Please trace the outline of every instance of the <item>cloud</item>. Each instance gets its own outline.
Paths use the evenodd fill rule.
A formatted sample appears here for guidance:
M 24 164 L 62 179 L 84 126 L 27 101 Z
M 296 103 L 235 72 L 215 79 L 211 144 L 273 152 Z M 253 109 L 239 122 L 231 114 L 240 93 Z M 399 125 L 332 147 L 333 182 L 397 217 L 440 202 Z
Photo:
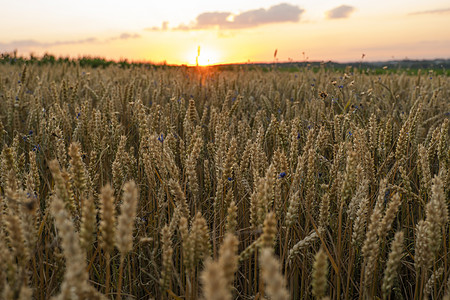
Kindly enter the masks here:
M 436 40 L 428 39 L 430 40 L 420 40 L 415 42 L 401 43 L 397 43 L 386 45 L 382 45 L 369 47 L 365 47 L 362 51 L 367 52 L 373 51 L 386 52 L 390 51 L 393 53 L 402 53 L 406 54 L 409 52 L 416 52 L 429 53 L 434 51 L 435 50 L 445 50 L 449 49 L 450 45 L 450 39 Z M 361 48 L 354 48 L 350 50 L 356 50 L 361 51 Z M 429 51 L 431 48 L 433 51 Z M 427 49 L 428 51 L 423 51 Z
M 142 37 L 138 34 L 132 34 L 126 33 L 122 33 L 119 37 L 119 39 L 125 40 L 130 39 L 134 39 Z
M 441 9 L 429 10 L 413 12 L 408 14 L 409 15 L 414 15 L 431 14 L 441 14 L 450 13 L 450 8 L 445 8 Z
M 222 26 L 231 22 L 226 19 L 231 16 L 233 15 L 229 12 L 206 12 L 197 16 L 196 20 L 196 24 L 193 26 L 198 29 L 199 29 L 217 26 Z
M 168 24 L 169 26 L 169 22 L 168 21 L 164 21 L 164 23 L 163 21 L 161 27 L 159 27 L 157 26 L 144 28 L 145 31 L 167 31 L 169 29 Z
M 60 41 L 48 42 L 41 42 L 34 40 L 21 40 L 13 41 L 9 43 L 0 43 L 0 49 L 7 49 L 28 48 L 35 47 L 46 48 L 55 46 L 80 44 L 93 43 L 97 42 L 99 41 L 95 38 L 85 38 L 87 39 L 75 40 Z
M 30 39 L 26 40 L 18 40 L 7 43 L 0 42 L 0 51 L 10 51 L 16 49 L 42 48 L 48 48 L 57 46 L 70 45 L 88 44 L 99 43 L 107 43 L 116 40 L 124 40 L 140 38 L 141 36 L 138 34 L 123 33 L 118 36 L 108 38 L 104 40 L 100 40 L 94 37 L 84 39 L 74 40 L 57 41 L 49 42 L 42 42 Z
M 124 40 L 140 38 L 142 36 L 138 34 L 123 33 L 118 36 L 114 37 L 112 37 L 106 40 L 107 41 L 120 40 Z
M 330 19 L 335 19 L 348 18 L 352 12 L 353 13 L 355 11 L 355 7 L 350 6 L 346 5 L 340 5 L 342 6 L 337 7 L 326 12 L 327 18 Z
M 377 45 L 374 44 L 360 47 L 350 48 L 346 50 L 346 53 L 354 53 L 354 57 L 357 57 L 361 53 L 366 53 L 366 60 L 391 60 L 414 59 L 433 59 L 440 58 L 445 59 L 449 57 L 448 52 L 450 45 L 450 39 L 446 39 L 436 40 L 430 39 L 428 40 L 422 40 L 414 42 L 395 43 L 383 45 L 378 43 Z
M 292 22 L 298 22 L 304 10 L 297 6 L 286 3 L 280 3 L 282 4 L 275 5 L 267 9 L 262 8 L 245 11 L 237 14 L 234 14 L 230 12 L 205 12 L 198 15 L 195 20 L 186 25 L 187 24 L 181 24 L 170 29 L 183 31 L 194 30 L 199 30 L 215 28 L 223 30 L 232 29 L 239 29 L 256 27 L 268 24 Z M 149 31 L 164 31 L 169 29 L 167 22 L 163 22 L 162 28 L 157 27 L 145 28 Z

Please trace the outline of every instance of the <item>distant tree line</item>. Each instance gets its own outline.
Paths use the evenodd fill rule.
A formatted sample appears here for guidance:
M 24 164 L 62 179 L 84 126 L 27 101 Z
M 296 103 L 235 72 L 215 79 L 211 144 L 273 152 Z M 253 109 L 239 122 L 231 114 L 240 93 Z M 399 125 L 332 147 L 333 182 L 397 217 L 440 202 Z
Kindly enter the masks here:
M 129 62 L 126 58 L 118 61 L 110 60 L 101 57 L 97 57 L 85 56 L 76 58 L 64 57 L 57 57 L 54 55 L 46 53 L 42 56 L 36 56 L 33 54 L 27 57 L 17 55 L 17 50 L 12 52 L 4 52 L 0 54 L 0 64 L 20 65 L 25 63 L 29 64 L 44 65 L 55 65 L 65 63 L 76 65 L 80 65 L 81 67 L 104 68 L 114 65 L 126 68 L 133 66 L 157 66 L 151 63 L 143 62 Z

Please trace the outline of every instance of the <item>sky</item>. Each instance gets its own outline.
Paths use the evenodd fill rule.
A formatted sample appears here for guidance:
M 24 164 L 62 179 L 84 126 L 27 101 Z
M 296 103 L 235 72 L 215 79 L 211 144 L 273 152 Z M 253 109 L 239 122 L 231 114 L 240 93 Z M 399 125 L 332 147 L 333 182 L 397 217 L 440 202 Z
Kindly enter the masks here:
M 258 1 L 238 0 L 219 1 L 193 0 L 167 0 L 161 1 L 145 0 L 63 0 L 18 0 L 10 1 L 0 0 L 0 52 L 18 51 L 19 55 L 27 56 L 31 53 L 38 56 L 47 53 L 57 56 L 99 56 L 107 59 L 195 65 L 197 61 L 201 65 L 225 63 L 307 61 L 331 61 L 341 62 L 416 59 L 450 58 L 450 2 L 446 0 L 380 0 L 376 1 L 360 0 L 314 0 L 304 1 L 262 0 Z

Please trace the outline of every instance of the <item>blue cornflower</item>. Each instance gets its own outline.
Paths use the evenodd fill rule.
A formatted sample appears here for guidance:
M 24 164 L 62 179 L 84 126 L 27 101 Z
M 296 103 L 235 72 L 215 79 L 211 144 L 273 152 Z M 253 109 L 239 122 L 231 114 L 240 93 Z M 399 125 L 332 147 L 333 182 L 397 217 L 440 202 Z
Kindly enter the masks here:
M 25 134 L 23 137 L 24 142 L 25 141 L 27 140 L 27 136 Z
M 79 112 L 76 117 L 77 119 L 81 116 L 81 112 Z
M 301 135 L 300 137 L 300 133 L 297 134 L 297 139 L 300 139 Z
M 281 172 L 278 177 L 279 178 L 284 178 L 286 176 L 286 172 Z
M 32 135 L 33 133 L 33 131 L 31 129 L 29 132 L 29 135 Z
M 161 134 L 158 138 L 157 137 L 158 141 L 160 141 L 162 144 L 164 141 L 164 137 L 162 133 Z
M 390 189 L 386 190 L 384 197 L 384 203 L 386 204 L 389 198 L 390 194 L 390 190 L 388 190 Z
M 348 132 L 349 136 L 352 136 L 352 132 L 350 131 Z
M 17 97 L 16 95 L 15 100 L 18 101 L 19 99 L 18 95 Z
M 233 180 L 232 177 L 228 177 L 227 180 L 231 182 Z
M 337 86 L 341 89 L 345 86 L 342 85 Z

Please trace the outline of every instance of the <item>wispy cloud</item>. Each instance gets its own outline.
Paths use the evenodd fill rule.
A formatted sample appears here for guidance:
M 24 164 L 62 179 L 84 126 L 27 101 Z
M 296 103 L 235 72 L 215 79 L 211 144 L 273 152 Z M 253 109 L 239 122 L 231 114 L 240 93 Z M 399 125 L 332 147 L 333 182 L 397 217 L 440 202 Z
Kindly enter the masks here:
M 165 31 L 169 30 L 169 23 L 168 21 L 164 21 L 163 23 L 162 21 L 161 27 L 156 26 L 144 28 L 145 31 Z
M 175 27 L 171 28 L 171 30 L 200 30 L 213 28 L 226 30 L 233 29 L 240 29 L 256 27 L 268 24 L 292 22 L 298 22 L 304 10 L 297 6 L 286 3 L 280 3 L 282 4 L 275 5 L 267 9 L 262 8 L 245 11 L 238 14 L 234 14 L 230 12 L 207 12 L 199 14 L 196 19 L 188 24 L 181 24 Z M 163 22 L 162 27 L 154 27 L 148 28 L 145 30 L 154 31 L 164 31 L 169 29 L 167 22 Z
M 13 41 L 9 43 L 0 43 L 0 49 L 7 49 L 24 48 L 37 47 L 46 48 L 55 46 L 66 45 L 83 44 L 90 43 L 94 43 L 98 41 L 96 38 L 86 38 L 88 39 L 74 40 L 59 41 L 47 42 L 41 42 L 34 40 L 31 39 L 27 40 L 21 40 Z
M 447 58 L 449 57 L 448 52 L 450 45 L 450 39 L 434 40 L 431 39 L 427 40 L 422 40 L 414 42 L 395 43 L 393 44 L 362 47 L 349 48 L 348 51 L 357 53 L 360 52 L 366 53 L 369 58 L 382 55 L 383 56 L 391 56 L 391 58 L 402 59 L 406 56 L 421 59 L 434 57 Z
M 167 31 L 169 28 L 169 23 L 168 21 L 164 21 L 164 23 L 163 21 L 161 27 L 156 26 L 152 27 L 145 28 L 144 30 L 147 31 Z
M 347 18 L 355 11 L 355 7 L 350 6 L 346 5 L 342 5 L 338 7 L 337 7 L 326 12 L 326 15 L 328 19 L 338 19 Z
M 136 39 L 141 37 L 141 35 L 135 33 L 135 34 L 126 33 L 122 33 L 121 35 L 114 37 L 113 37 L 109 39 L 110 41 L 117 40 L 123 40 Z
M 407 14 L 410 15 L 415 15 L 432 14 L 443 14 L 450 13 L 450 8 L 441 8 L 443 9 L 427 10 L 414 12 Z
M 138 34 L 122 33 L 122 34 L 102 40 L 92 37 L 84 39 L 74 40 L 60 40 L 49 42 L 43 42 L 31 39 L 25 40 L 18 40 L 7 43 L 0 42 L 0 51 L 10 51 L 14 49 L 44 48 L 48 48 L 53 47 L 67 45 L 91 44 L 96 43 L 106 43 L 111 42 L 117 40 L 124 40 L 140 38 L 141 36 Z

